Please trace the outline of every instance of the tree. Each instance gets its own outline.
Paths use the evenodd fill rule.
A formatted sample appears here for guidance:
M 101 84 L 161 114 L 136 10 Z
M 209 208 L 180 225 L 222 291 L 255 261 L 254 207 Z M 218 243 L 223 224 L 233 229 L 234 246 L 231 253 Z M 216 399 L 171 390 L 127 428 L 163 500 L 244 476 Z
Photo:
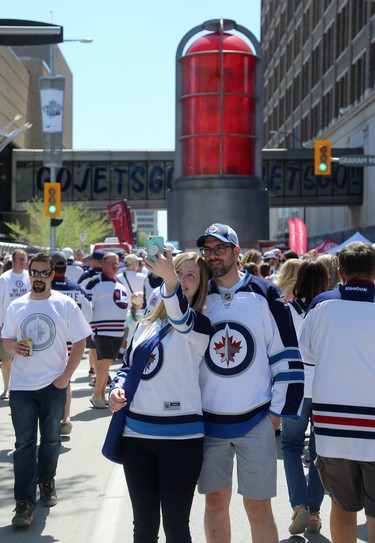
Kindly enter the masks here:
M 74 248 L 81 248 L 85 251 L 89 251 L 91 244 L 104 240 L 104 238 L 112 233 L 112 227 L 107 218 L 101 216 L 96 212 L 87 209 L 82 203 L 74 204 L 64 204 L 61 215 L 62 224 L 56 228 L 56 246 L 60 249 L 67 246 Z M 28 218 L 29 227 L 25 227 L 18 221 L 12 223 L 4 222 L 10 231 L 10 236 L 20 242 L 38 247 L 49 247 L 50 243 L 50 219 L 44 216 L 43 206 L 43 202 L 37 199 L 34 199 L 23 204 Z M 81 234 L 85 233 L 85 241 L 81 243 Z

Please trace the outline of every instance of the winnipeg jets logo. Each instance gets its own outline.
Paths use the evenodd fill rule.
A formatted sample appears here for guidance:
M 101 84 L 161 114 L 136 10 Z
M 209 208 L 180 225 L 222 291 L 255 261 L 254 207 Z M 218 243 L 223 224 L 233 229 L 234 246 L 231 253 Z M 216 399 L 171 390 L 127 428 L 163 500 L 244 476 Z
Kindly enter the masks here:
M 255 351 L 255 345 L 253 337 L 251 333 L 246 327 L 241 324 L 233 322 L 222 322 L 215 325 L 216 332 L 211 339 L 209 347 L 206 353 L 206 362 L 211 371 L 225 376 L 229 376 L 241 373 L 253 362 Z
M 241 346 L 241 341 L 233 341 L 233 333 L 231 336 L 228 324 L 225 329 L 225 335 L 223 335 L 221 341 L 217 343 L 214 342 L 216 353 L 219 354 L 223 363 L 226 363 L 227 367 L 229 367 L 231 362 L 235 362 L 235 355 L 240 352 Z
M 161 343 L 153 350 L 147 362 L 142 375 L 142 380 L 148 380 L 152 378 L 157 375 L 162 367 L 163 363 L 163 347 Z

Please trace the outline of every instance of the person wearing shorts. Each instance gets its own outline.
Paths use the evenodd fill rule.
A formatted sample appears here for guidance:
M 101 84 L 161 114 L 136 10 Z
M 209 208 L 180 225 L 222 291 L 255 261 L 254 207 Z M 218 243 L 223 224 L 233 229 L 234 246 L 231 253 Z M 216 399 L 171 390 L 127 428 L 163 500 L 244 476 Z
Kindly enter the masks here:
M 103 255 L 102 264 L 102 272 L 86 285 L 86 290 L 91 299 L 93 314 L 91 325 L 98 359 L 94 389 L 90 401 L 94 408 L 101 409 L 107 408 L 106 389 L 109 369 L 112 363 L 116 358 L 122 342 L 130 297 L 128 297 L 125 287 L 116 278 L 119 266 L 119 256 L 115 253 L 109 252 Z
M 298 417 L 302 407 L 304 384 L 304 372 L 289 307 L 284 301 L 278 288 L 271 282 L 239 269 L 237 265 L 240 249 L 236 232 L 228 225 L 217 223 L 210 226 L 196 241 L 212 275 L 209 285 L 206 312 L 215 329 L 200 370 L 200 381 L 205 429 L 203 464 L 198 484 L 198 492 L 206 494 L 205 523 L 206 542 L 211 543 L 229 543 L 231 536 L 229 508 L 232 490 L 232 476 L 234 457 L 237 463 L 238 491 L 243 497 L 244 505 L 250 524 L 253 542 L 278 543 L 279 537 L 271 506 L 271 497 L 276 496 L 276 450 L 275 431 L 279 426 L 281 417 Z
M 312 301 L 299 331 L 299 342 L 304 362 L 315 364 L 315 370 L 312 389 L 312 408 L 317 454 L 316 465 L 323 483 L 331 498 L 331 513 L 330 518 L 332 543 L 355 543 L 357 539 L 357 512 L 364 509 L 367 518 L 368 542 L 375 543 L 375 442 L 374 438 L 375 418 L 375 384 L 373 334 L 373 324 L 375 320 L 375 250 L 371 245 L 361 242 L 351 242 L 338 253 L 338 270 L 343 283 L 337 288 L 319 295 Z

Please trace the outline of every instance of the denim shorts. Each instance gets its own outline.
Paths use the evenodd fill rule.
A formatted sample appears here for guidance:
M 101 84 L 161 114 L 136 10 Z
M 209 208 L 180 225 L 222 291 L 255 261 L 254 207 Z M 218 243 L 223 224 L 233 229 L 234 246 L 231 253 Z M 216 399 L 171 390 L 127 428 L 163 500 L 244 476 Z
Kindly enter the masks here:
M 238 493 L 247 498 L 255 500 L 267 499 L 276 496 L 277 472 L 276 474 L 277 459 L 275 433 L 270 417 L 266 416 L 243 437 L 225 439 L 208 437 L 204 437 L 204 451 L 203 464 L 198 483 L 198 491 L 203 494 L 208 494 L 232 487 L 232 477 L 235 454 L 237 458 Z
M 336 458 L 321 457 L 319 455 L 316 460 L 316 466 L 324 486 L 333 501 L 343 510 L 349 512 L 357 512 L 364 509 L 366 516 L 375 517 L 375 462 L 370 462 Z

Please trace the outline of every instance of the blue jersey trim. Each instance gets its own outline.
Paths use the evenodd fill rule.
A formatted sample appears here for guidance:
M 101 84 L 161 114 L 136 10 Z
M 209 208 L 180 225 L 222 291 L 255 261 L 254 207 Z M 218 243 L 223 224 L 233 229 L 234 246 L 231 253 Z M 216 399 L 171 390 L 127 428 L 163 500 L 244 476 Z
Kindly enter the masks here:
M 147 435 L 170 437 L 182 436 L 189 435 L 204 434 L 204 427 L 203 422 L 199 421 L 188 423 L 160 424 L 136 420 L 131 418 L 131 414 L 127 414 L 126 424 L 131 430 L 140 434 Z
M 272 365 L 282 360 L 288 359 L 301 361 L 301 355 L 299 349 L 295 348 L 291 347 L 293 348 L 285 348 L 287 349 L 281 351 L 270 357 L 269 361 L 271 365 Z
M 253 428 L 266 416 L 267 416 L 268 410 L 259 413 L 250 419 L 242 422 L 227 424 L 222 424 L 209 421 L 205 420 L 205 434 L 211 437 L 227 439 L 228 438 L 234 438 L 243 436 L 247 433 Z

